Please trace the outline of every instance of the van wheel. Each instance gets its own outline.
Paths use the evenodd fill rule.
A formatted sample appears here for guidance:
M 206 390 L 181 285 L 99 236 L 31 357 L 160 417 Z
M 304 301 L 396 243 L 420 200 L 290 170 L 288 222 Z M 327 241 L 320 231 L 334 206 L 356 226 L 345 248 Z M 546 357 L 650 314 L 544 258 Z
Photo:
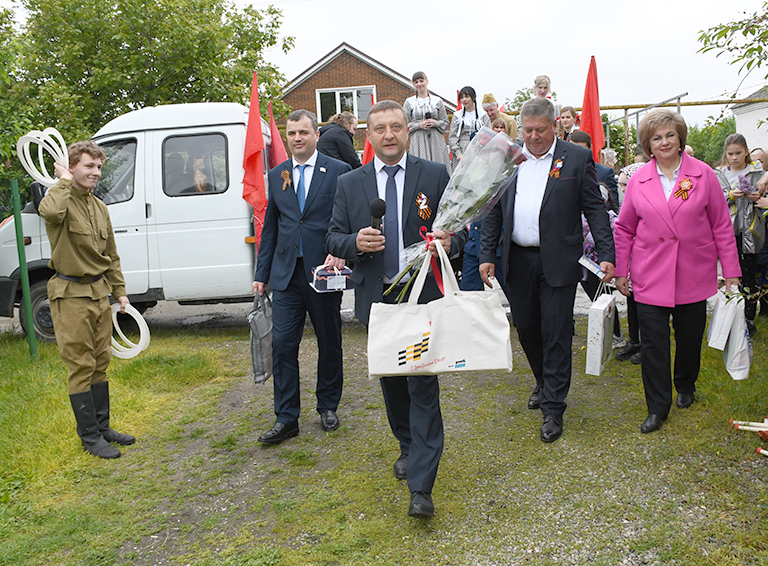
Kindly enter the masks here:
M 47 292 L 47 280 L 41 280 L 31 285 L 30 290 L 31 307 L 34 329 L 37 340 L 53 343 L 56 342 L 53 324 Z M 26 312 L 23 299 L 19 311 L 20 322 L 23 330 L 27 333 Z

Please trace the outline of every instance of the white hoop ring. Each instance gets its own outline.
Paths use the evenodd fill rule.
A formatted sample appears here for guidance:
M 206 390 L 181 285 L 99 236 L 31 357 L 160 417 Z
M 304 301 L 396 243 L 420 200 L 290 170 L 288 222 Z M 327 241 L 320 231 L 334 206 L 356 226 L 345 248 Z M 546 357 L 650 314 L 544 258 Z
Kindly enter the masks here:
M 65 168 L 69 168 L 67 146 L 61 134 L 54 128 L 48 128 L 43 131 L 33 130 L 18 140 L 17 145 L 17 153 L 22 166 L 34 180 L 49 188 L 57 183 L 58 179 L 50 175 L 45 167 L 44 156 L 45 151 L 52 157 L 54 161 Z M 30 150 L 31 144 L 38 144 L 38 169 L 35 165 Z
M 134 357 L 144 350 L 148 348 L 150 341 L 150 332 L 147 323 L 140 313 L 131 305 L 127 306 L 124 314 L 130 315 L 136 322 L 140 331 L 140 338 L 138 344 L 131 342 L 121 330 L 117 320 L 117 315 L 120 311 L 121 306 L 120 303 L 113 303 L 111 306 L 113 326 L 118 335 L 129 347 L 122 346 L 113 335 L 111 340 L 112 350 L 112 355 L 121 359 L 129 359 Z

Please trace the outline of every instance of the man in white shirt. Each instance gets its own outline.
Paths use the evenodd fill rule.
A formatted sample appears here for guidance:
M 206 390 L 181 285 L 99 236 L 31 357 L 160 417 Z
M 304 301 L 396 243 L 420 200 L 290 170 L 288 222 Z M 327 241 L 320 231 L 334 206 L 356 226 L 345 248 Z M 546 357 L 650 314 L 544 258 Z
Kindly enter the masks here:
M 545 442 L 554 442 L 562 433 L 565 402 L 570 384 L 572 360 L 572 320 L 576 286 L 582 276 L 582 268 L 578 261 L 583 252 L 582 211 L 588 220 L 606 283 L 613 278 L 615 253 L 609 220 L 597 182 L 594 162 L 590 151 L 556 138 L 555 108 L 546 98 L 535 98 L 525 103 L 521 112 L 525 162 L 518 167 L 517 176 L 497 205 L 483 222 L 481 237 L 480 275 L 488 285 L 495 274 L 496 251 L 500 238 L 502 242 L 502 260 L 514 325 L 536 380 L 536 387 L 527 405 L 530 409 L 540 408 L 544 416 L 540 439 Z

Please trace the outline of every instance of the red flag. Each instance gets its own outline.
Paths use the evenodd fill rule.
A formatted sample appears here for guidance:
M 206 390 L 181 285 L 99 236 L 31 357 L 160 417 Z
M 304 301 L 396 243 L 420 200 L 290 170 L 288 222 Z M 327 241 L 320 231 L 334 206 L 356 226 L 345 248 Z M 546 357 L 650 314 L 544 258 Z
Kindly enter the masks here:
M 268 106 L 270 131 L 272 147 L 270 163 L 269 164 L 270 168 L 275 167 L 289 158 L 286 151 L 278 128 L 273 115 L 272 105 L 269 101 Z
M 600 111 L 597 73 L 595 57 L 592 55 L 589 69 L 585 90 L 580 123 L 580 129 L 591 136 L 593 157 L 596 162 L 600 163 L 600 151 L 605 145 L 605 138 Z
M 264 142 L 262 131 L 258 90 L 257 73 L 254 72 L 249 113 L 249 118 L 247 127 L 243 163 L 244 172 L 243 185 L 243 198 L 254 208 L 254 226 L 257 251 L 260 243 L 267 203 L 266 189 L 265 185 L 263 156 Z
M 462 106 L 459 94 L 460 92 L 461 91 L 457 90 L 457 107 L 456 109 L 457 111 L 462 109 Z
M 362 164 L 364 165 L 373 160 L 375 153 L 369 140 L 366 135 L 366 140 L 363 153 Z

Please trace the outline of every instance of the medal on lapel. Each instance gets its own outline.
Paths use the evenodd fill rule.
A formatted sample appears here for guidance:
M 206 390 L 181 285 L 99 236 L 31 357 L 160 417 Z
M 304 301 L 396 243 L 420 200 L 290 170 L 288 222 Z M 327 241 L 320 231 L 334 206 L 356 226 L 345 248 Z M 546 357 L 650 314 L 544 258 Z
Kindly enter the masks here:
M 558 159 L 553 163 L 552 168 L 548 175 L 550 176 L 548 177 L 554 177 L 555 179 L 559 179 L 560 175 L 560 169 L 561 169 L 563 165 L 563 161 L 562 159 Z
M 286 187 L 290 187 L 291 185 L 291 175 L 290 171 L 286 170 L 282 170 L 281 177 L 283 180 L 282 190 L 285 191 Z
M 431 209 L 429 207 L 429 199 L 425 194 L 420 192 L 416 198 L 416 203 L 418 207 L 418 214 L 421 218 L 425 220 L 430 218 L 432 213 Z
M 679 182 L 679 188 L 674 194 L 676 198 L 682 198 L 682 200 L 687 200 L 689 197 L 688 192 L 693 188 L 693 184 L 689 178 L 686 178 Z

